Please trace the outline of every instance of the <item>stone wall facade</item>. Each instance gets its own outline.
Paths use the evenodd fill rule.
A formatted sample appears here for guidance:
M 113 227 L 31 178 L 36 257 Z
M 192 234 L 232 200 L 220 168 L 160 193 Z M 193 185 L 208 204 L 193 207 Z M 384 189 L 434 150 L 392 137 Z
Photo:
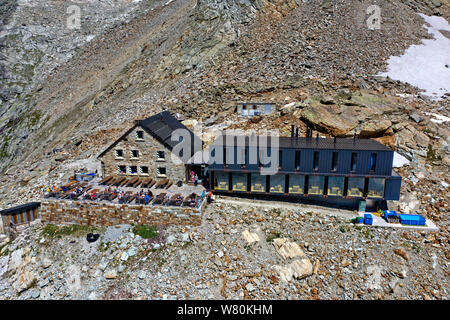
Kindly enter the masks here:
M 102 177 L 113 176 L 148 177 L 157 180 L 168 178 L 173 182 L 186 181 L 186 170 L 183 163 L 177 164 L 172 161 L 172 152 L 149 134 L 140 126 L 136 126 L 133 130 L 123 137 L 111 148 L 103 155 L 99 158 L 102 162 Z M 121 173 L 118 166 L 125 166 L 127 173 Z M 132 157 L 132 150 L 138 151 L 138 157 Z M 137 135 L 138 131 L 142 132 L 143 138 L 138 140 Z M 132 165 L 136 167 L 137 171 L 134 175 L 131 172 Z M 165 174 L 160 174 L 158 168 L 163 168 L 166 170 Z M 117 150 L 122 150 L 122 157 L 117 157 Z M 158 152 L 164 152 L 164 159 L 158 156 Z M 144 167 L 148 168 L 148 173 L 141 172 Z
M 96 226 L 111 226 L 120 224 L 153 225 L 186 225 L 197 226 L 201 224 L 201 209 L 171 207 L 136 205 L 106 203 L 102 203 L 87 201 L 68 201 L 46 200 L 41 203 L 40 214 L 42 223 L 62 224 L 71 223 Z

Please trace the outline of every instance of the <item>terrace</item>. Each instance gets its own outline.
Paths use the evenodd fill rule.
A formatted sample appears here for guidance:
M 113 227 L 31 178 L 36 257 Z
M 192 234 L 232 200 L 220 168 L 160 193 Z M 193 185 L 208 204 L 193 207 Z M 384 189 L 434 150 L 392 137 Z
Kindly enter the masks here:
M 152 206 L 167 206 L 180 207 L 199 208 L 206 197 L 206 189 L 200 185 L 195 186 L 182 184 L 183 185 L 176 185 L 168 179 L 157 181 L 150 178 L 132 177 L 122 177 L 110 176 L 103 179 L 95 178 L 88 182 L 73 181 L 65 185 L 49 190 L 44 194 L 44 198 L 51 198 L 61 200 L 91 201 L 108 203 L 127 204 L 136 204 Z

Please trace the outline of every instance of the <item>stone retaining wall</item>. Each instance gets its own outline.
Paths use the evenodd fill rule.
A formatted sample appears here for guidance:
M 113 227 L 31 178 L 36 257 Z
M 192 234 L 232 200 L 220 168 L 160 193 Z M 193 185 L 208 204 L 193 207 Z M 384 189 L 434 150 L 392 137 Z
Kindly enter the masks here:
M 106 226 L 111 226 L 119 224 L 135 224 L 140 225 L 144 224 L 153 225 L 167 225 L 171 224 L 184 225 L 200 225 L 201 221 L 201 209 L 171 207 L 138 205 L 102 203 L 87 201 L 70 201 L 44 200 L 41 204 L 40 211 L 40 215 L 42 223 L 53 223 L 57 224 L 72 223 L 85 225 Z

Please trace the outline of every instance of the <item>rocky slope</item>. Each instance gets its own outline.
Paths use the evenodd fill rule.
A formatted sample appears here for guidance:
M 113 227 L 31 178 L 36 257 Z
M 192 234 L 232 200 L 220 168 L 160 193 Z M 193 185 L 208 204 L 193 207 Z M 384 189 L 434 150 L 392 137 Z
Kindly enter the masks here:
M 356 226 L 350 223 L 351 216 L 329 209 L 330 212 L 280 204 L 236 203 L 229 199 L 221 199 L 206 210 L 201 226 L 188 228 L 172 226 L 159 230 L 157 238 L 146 240 L 133 233 L 131 226 L 110 227 L 99 231 L 100 239 L 93 243 L 88 243 L 85 238 L 86 228 L 58 229 L 40 226 L 38 221 L 18 238 L 0 249 L 0 298 L 7 299 L 311 299 L 448 299 L 449 290 L 447 261 L 449 257 L 448 239 L 430 233 Z M 297 278 L 290 278 L 287 269 L 295 261 L 301 261 L 296 267 Z
M 3 50 L 2 105 L 0 117 L 2 170 L 27 159 L 34 159 L 54 148 L 68 147 L 97 128 L 109 129 L 112 122 L 116 126 L 167 107 L 180 110 L 188 115 L 206 117 L 215 113 L 231 100 L 248 98 L 294 85 L 301 86 L 307 95 L 327 91 L 333 86 L 323 86 L 325 80 L 345 76 L 356 82 L 358 74 L 365 77 L 383 69 L 388 56 L 399 54 L 409 46 L 428 36 L 413 8 L 422 8 L 417 3 L 445 15 L 448 5 L 432 1 L 380 2 L 383 15 L 383 29 L 374 32 L 366 27 L 364 11 L 366 3 L 345 0 L 300 2 L 292 0 L 230 1 L 143 1 L 138 3 L 120 2 L 113 6 L 108 2 L 81 4 L 81 28 L 75 30 L 64 27 L 67 5 L 34 1 L 18 3 L 12 2 L 4 14 L 6 23 L 2 31 Z M 58 16 L 59 20 L 49 22 L 51 16 Z

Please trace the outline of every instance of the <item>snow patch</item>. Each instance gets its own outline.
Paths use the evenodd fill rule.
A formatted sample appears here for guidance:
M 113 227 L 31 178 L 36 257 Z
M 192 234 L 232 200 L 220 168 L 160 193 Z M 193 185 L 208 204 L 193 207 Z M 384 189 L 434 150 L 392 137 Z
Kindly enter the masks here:
M 425 90 L 425 94 L 436 100 L 446 93 L 450 93 L 450 40 L 441 33 L 441 29 L 450 32 L 450 25 L 444 18 L 436 16 L 427 16 L 423 14 L 419 14 L 429 26 L 425 24 L 424 27 L 433 35 L 434 39 L 424 39 L 420 45 L 413 45 L 407 49 L 403 56 L 392 56 L 388 61 L 388 72 L 380 74 L 380 76 L 389 77 L 395 80 L 406 82 L 419 88 Z
M 394 152 L 393 166 L 394 168 L 398 168 L 409 164 L 409 160 L 403 156 L 399 154 L 396 152 Z
M 439 124 L 443 124 L 441 123 L 448 122 L 450 119 L 450 118 L 439 114 L 433 113 L 426 113 L 426 115 L 432 116 L 435 118 L 431 118 L 430 121 Z

